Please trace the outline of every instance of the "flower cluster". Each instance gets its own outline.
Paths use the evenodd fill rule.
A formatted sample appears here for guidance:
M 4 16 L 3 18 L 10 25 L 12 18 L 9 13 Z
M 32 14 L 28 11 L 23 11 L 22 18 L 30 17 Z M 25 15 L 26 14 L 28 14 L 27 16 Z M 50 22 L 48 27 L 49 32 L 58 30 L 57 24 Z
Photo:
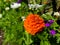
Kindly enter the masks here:
M 30 10 L 31 9 L 36 9 L 36 10 L 44 5 L 34 4 L 28 4 Z
M 44 25 L 47 27 L 49 27 L 54 21 L 55 20 L 50 20 Z
M 50 27 L 51 25 L 54 21 L 55 20 L 49 20 L 45 25 L 46 27 Z M 52 31 L 51 29 L 49 33 L 54 36 L 56 33 L 56 31 L 52 29 Z
M 24 26 L 27 32 L 31 34 L 31 35 L 35 35 L 37 32 L 42 31 L 42 30 L 45 26 L 45 24 L 43 18 L 42 19 L 39 15 L 35 14 L 29 14 L 24 22 Z

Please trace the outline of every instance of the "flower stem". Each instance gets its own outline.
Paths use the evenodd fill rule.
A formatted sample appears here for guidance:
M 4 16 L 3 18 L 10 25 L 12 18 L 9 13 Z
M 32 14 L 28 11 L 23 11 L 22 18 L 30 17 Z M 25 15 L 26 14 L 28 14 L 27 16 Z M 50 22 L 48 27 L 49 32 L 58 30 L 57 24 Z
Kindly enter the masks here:
M 27 40 L 26 38 L 26 45 L 30 45 L 30 38 L 29 34 L 26 33 L 28 32 L 25 32 Z

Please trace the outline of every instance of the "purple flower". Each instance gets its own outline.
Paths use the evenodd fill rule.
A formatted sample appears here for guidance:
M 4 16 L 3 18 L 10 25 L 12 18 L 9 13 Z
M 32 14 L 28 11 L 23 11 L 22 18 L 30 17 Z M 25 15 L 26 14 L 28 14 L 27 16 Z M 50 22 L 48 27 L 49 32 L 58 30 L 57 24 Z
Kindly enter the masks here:
M 49 27 L 54 21 L 55 20 L 50 20 L 44 25 L 47 27 Z
M 44 25 L 47 27 L 51 26 L 50 25 L 48 22 Z
M 54 21 L 55 20 L 49 20 L 49 22 L 51 25 Z
M 18 0 L 17 4 L 18 3 L 21 3 L 22 0 Z
M 56 31 L 54 30 L 50 30 L 50 34 L 53 35 L 57 34 L 56 33 Z

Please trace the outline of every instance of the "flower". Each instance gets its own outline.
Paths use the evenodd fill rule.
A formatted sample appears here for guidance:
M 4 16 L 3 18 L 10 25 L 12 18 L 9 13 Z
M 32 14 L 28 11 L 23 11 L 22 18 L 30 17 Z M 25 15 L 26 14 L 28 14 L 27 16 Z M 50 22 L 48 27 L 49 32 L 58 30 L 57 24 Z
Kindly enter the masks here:
M 49 27 L 54 21 L 55 20 L 50 20 L 44 25 L 47 27 Z
M 60 16 L 59 12 L 54 12 L 54 16 Z
M 5 10 L 9 10 L 11 8 L 7 7 L 6 6 Z
M 54 21 L 55 20 L 49 20 L 49 22 L 51 25 Z
M 23 16 L 21 17 L 23 21 L 25 20 L 25 16 Z
M 11 8 L 16 9 L 14 8 L 18 8 L 22 5 L 19 3 L 13 3 L 12 5 L 11 3 Z
M 0 14 L 0 18 L 2 18 L 2 14 Z
M 44 5 L 34 4 L 28 4 L 29 8 L 30 9 L 35 9 L 33 8 L 37 9 L 43 6 Z
M 44 5 L 35 4 L 35 8 L 37 9 L 43 6 Z
M 35 5 L 33 4 L 28 4 L 29 8 L 30 9 L 34 9 L 35 7 Z
M 42 30 L 45 26 L 44 20 L 38 15 L 36 14 L 29 14 L 25 20 L 24 21 L 24 26 L 27 32 L 31 34 L 32 35 L 34 35 L 38 32 L 42 31 Z
M 22 0 L 18 0 L 17 4 L 18 3 L 21 3 Z
M 54 30 L 50 30 L 50 34 L 53 35 L 57 34 L 56 33 L 56 31 Z
M 51 24 L 47 22 L 45 25 L 47 27 L 51 26 L 49 25 Z

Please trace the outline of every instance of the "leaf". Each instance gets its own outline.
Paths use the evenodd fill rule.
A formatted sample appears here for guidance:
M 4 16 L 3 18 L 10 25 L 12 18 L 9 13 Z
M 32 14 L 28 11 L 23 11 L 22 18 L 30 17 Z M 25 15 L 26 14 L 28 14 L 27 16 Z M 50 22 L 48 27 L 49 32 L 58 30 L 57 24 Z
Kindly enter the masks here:
M 57 39 L 57 43 L 60 43 L 60 37 L 58 38 Z
M 56 27 L 60 27 L 59 26 L 55 21 L 51 26 L 52 28 L 56 29 Z
M 50 45 L 49 41 L 44 41 L 44 45 Z
M 43 40 L 41 40 L 40 45 L 44 45 Z
M 52 45 L 48 42 L 50 41 L 47 41 L 41 40 L 40 45 Z

